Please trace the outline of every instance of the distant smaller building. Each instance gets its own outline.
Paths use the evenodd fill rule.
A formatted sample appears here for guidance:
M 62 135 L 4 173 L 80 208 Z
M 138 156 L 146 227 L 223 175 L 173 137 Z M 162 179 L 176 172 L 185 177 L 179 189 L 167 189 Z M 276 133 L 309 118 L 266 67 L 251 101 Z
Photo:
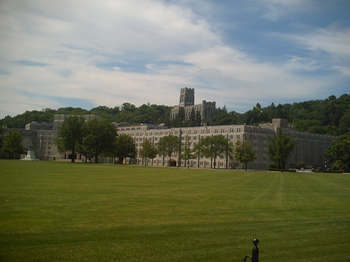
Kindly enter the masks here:
M 178 106 L 174 106 L 174 107 L 171 111 L 170 117 L 171 119 L 175 119 L 180 112 L 180 110 L 184 110 L 184 114 L 185 118 L 186 121 L 190 119 L 192 112 L 195 114 L 199 113 L 201 118 L 201 125 L 203 125 L 215 115 L 216 102 L 215 101 L 211 102 L 209 101 L 203 100 L 201 104 L 194 105 L 194 101 L 195 97 L 194 96 L 194 90 L 195 89 L 186 87 L 181 89 L 180 94 L 180 101 Z

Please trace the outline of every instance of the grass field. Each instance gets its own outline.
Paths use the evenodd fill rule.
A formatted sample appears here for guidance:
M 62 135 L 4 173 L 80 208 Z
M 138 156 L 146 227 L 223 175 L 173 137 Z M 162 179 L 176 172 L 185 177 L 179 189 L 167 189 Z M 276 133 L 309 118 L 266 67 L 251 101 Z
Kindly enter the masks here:
M 260 258 L 261 262 L 274 261 L 350 261 L 350 174 L 328 174 L 232 171 L 228 170 L 204 170 L 116 165 L 44 162 L 9 161 L 1 160 L 0 165 L 0 261 L 169 261 L 243 261 L 244 256 L 251 254 L 253 238 L 259 238 Z

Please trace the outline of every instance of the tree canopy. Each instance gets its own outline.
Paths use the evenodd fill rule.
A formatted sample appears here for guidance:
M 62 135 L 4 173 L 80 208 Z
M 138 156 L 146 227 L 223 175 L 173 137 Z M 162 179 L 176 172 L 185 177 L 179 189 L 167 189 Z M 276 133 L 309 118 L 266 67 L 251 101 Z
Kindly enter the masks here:
M 244 163 L 245 169 L 247 172 L 247 166 L 248 162 L 254 161 L 256 158 L 256 154 L 254 151 L 253 147 L 249 141 L 243 140 L 237 140 L 234 145 L 233 154 L 235 160 L 240 163 Z
M 333 141 L 331 146 L 326 150 L 325 157 L 326 157 L 328 162 L 334 165 L 335 164 L 337 163 L 337 165 L 342 164 L 346 166 L 347 170 L 350 170 L 350 133 L 346 133 L 346 134 L 340 136 L 335 140 Z
M 71 162 L 75 162 L 75 154 L 81 147 L 85 133 L 84 130 L 85 120 L 82 116 L 78 116 L 74 115 L 75 116 L 70 116 L 66 118 L 59 130 L 57 138 L 55 141 L 59 152 L 63 152 L 70 151 L 72 152 L 72 157 Z
M 8 154 L 10 159 L 13 159 L 16 153 L 17 154 L 22 154 L 24 153 L 24 149 L 22 143 L 23 139 L 21 135 L 18 131 L 11 131 L 4 134 L 4 141 L 3 141 L 1 149 L 3 153 Z
M 86 122 L 86 127 L 85 136 L 83 139 L 83 152 L 88 152 L 89 157 L 94 155 L 95 163 L 98 163 L 98 155 L 107 156 L 113 156 L 115 148 L 115 142 L 117 134 L 115 127 L 109 122 L 105 120 L 100 120 L 95 118 Z
M 157 149 L 149 139 L 145 139 L 145 140 L 142 144 L 142 148 L 140 152 L 140 156 L 145 159 L 145 160 L 144 164 L 147 165 L 147 159 L 154 159 L 158 153 L 158 151 Z
M 160 154 L 165 155 L 169 157 L 169 164 L 170 166 L 171 158 L 174 153 L 179 151 L 180 143 L 181 143 L 180 139 L 177 136 L 169 135 L 161 138 L 160 139 L 157 145 L 158 151 Z
M 189 162 L 190 159 L 194 159 L 198 156 L 197 155 L 195 152 L 197 151 L 196 148 L 191 146 L 192 145 L 192 141 L 190 141 L 188 136 L 185 137 L 185 142 L 183 147 L 183 151 L 181 155 L 182 159 L 184 159 L 185 163 L 185 168 L 187 164 L 188 169 L 190 167 Z
M 120 134 L 115 140 L 115 144 L 112 155 L 119 158 L 118 159 L 120 164 L 123 164 L 124 159 L 128 157 L 129 158 L 135 158 L 137 152 L 134 140 L 130 135 L 126 134 Z
M 229 140 L 222 135 L 217 135 L 213 136 L 208 136 L 201 140 L 197 146 L 198 147 L 200 147 L 200 153 L 201 155 L 211 159 L 211 169 L 213 166 L 213 162 L 214 164 L 214 170 L 216 166 L 216 161 L 217 157 L 223 157 L 225 154 L 227 158 L 228 156 L 228 151 L 231 151 L 230 147 Z
M 278 168 L 281 168 L 281 172 L 284 169 L 290 155 L 293 151 L 297 141 L 290 136 L 283 132 L 282 128 L 278 128 L 277 130 L 277 134 L 268 137 L 269 142 L 267 152 L 273 162 L 277 164 Z

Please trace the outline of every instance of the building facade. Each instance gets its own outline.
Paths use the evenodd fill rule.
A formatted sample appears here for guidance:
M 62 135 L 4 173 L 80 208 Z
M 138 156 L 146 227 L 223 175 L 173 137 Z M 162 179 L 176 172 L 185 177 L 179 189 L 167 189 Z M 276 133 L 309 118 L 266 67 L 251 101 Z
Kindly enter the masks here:
M 282 128 L 284 132 L 293 137 L 297 142 L 294 150 L 287 163 L 287 168 L 295 168 L 297 162 L 301 161 L 311 168 L 324 167 L 325 163 L 324 153 L 336 137 L 324 135 L 305 133 L 295 131 L 295 126 L 289 125 L 285 119 L 273 119 L 272 123 L 260 125 L 261 126 L 237 125 L 208 126 L 177 128 L 158 128 L 154 126 L 143 125 L 137 126 L 128 125 L 116 126 L 118 134 L 127 134 L 133 137 L 138 153 L 142 148 L 142 144 L 147 138 L 155 145 L 159 142 L 160 138 L 169 135 L 178 136 L 183 143 L 187 138 L 192 142 L 192 146 L 198 143 L 207 136 L 222 135 L 228 139 L 232 145 L 238 140 L 245 140 L 251 143 L 258 158 L 253 162 L 248 163 L 248 168 L 253 169 L 268 169 L 271 162 L 267 153 L 268 142 L 268 137 L 277 133 L 277 128 Z M 228 155 L 217 159 L 216 168 L 243 168 L 242 164 L 238 163 Z M 190 160 L 190 167 L 208 168 L 211 164 L 211 159 L 201 157 L 199 158 Z M 161 166 L 168 165 L 169 158 L 158 155 L 152 160 L 148 160 L 148 164 L 156 166 Z M 179 158 L 179 152 L 176 152 L 171 159 L 176 162 L 176 166 L 183 166 L 187 163 Z M 132 163 L 140 164 L 144 164 L 144 160 L 138 155 L 136 161 L 132 159 Z
M 179 105 L 174 107 L 171 111 L 170 117 L 171 119 L 175 119 L 180 112 L 180 110 L 183 110 L 184 112 L 185 121 L 189 120 L 191 116 L 192 113 L 196 114 L 199 113 L 201 118 L 201 125 L 203 125 L 215 115 L 216 101 L 212 102 L 204 100 L 203 100 L 201 104 L 194 105 L 194 100 L 195 98 L 194 93 L 194 89 L 185 87 L 180 90 L 180 98 Z

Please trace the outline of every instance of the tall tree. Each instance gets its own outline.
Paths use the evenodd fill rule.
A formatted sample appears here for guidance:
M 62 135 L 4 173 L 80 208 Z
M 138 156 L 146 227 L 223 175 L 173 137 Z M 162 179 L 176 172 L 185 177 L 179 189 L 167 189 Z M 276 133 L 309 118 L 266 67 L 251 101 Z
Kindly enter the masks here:
M 95 118 L 86 122 L 86 135 L 83 140 L 83 146 L 86 152 L 89 152 L 89 155 L 93 155 L 95 159 L 95 163 L 98 163 L 98 155 L 112 156 L 114 154 L 115 142 L 117 135 L 116 129 L 111 123 L 104 120 L 100 120 Z
M 270 142 L 268 146 L 267 152 L 273 162 L 277 164 L 278 168 L 281 168 L 282 173 L 284 169 L 290 155 L 293 151 L 295 147 L 296 143 L 296 140 L 292 137 L 283 132 L 282 128 L 278 128 L 277 130 L 277 134 L 272 135 L 267 137 Z
M 146 139 L 142 144 L 142 148 L 140 152 L 140 156 L 145 159 L 145 165 L 147 165 L 147 159 L 151 159 L 153 160 L 156 156 L 158 152 L 158 150 L 157 149 L 149 139 Z
M 9 132 L 4 134 L 4 136 L 5 140 L 3 141 L 1 149 L 3 152 L 4 153 L 8 154 L 10 159 L 13 159 L 16 153 L 17 154 L 22 154 L 24 153 L 24 149 L 22 143 L 23 139 L 21 135 L 18 131 L 11 131 Z
M 256 154 L 254 151 L 253 147 L 249 141 L 243 140 L 237 140 L 234 145 L 233 154 L 235 160 L 240 163 L 244 163 L 245 169 L 246 172 L 247 170 L 247 166 L 248 162 L 254 161 L 256 158 Z
M 0 126 L 0 149 L 2 147 L 3 135 L 3 128 L 4 127 Z
M 216 166 L 216 161 L 217 157 L 223 157 L 227 151 L 228 147 L 230 146 L 229 143 L 229 139 L 226 138 L 222 135 L 218 135 L 214 136 L 208 136 L 201 140 L 198 146 L 201 148 L 201 155 L 211 159 L 211 169 L 213 166 L 213 161 L 214 163 L 214 170 Z
M 325 154 L 325 158 L 326 157 L 328 162 L 334 165 L 337 161 L 339 166 L 339 162 L 347 166 L 347 170 L 350 170 L 350 133 L 346 133 L 346 134 L 339 136 L 336 140 L 332 141 L 331 145 L 327 150 Z
M 118 157 L 119 163 L 122 164 L 125 158 L 135 158 L 136 156 L 136 152 L 137 152 L 134 140 L 130 135 L 126 134 L 121 134 L 116 138 L 115 143 L 115 147 L 113 151 L 113 155 L 117 157 Z
M 181 143 L 179 138 L 175 136 L 172 135 L 161 137 L 157 145 L 159 153 L 160 152 L 168 156 L 169 158 L 169 166 L 170 164 L 172 155 L 173 155 L 175 151 L 176 153 L 179 148 L 180 143 Z
M 193 142 L 189 140 L 189 136 L 186 136 L 186 138 L 183 149 L 183 153 L 181 155 L 182 157 L 185 161 L 185 166 L 186 168 L 186 163 L 187 161 L 187 166 L 189 169 L 189 160 L 191 159 L 195 159 L 197 156 L 195 152 L 196 149 L 191 147 L 192 143 Z
M 75 162 L 75 157 L 76 151 L 82 143 L 84 135 L 83 129 L 84 131 L 85 120 L 82 116 L 78 116 L 74 115 L 75 116 L 70 116 L 66 118 L 59 130 L 57 138 L 55 142 L 60 153 L 68 151 L 71 151 L 72 155 L 72 157 L 71 162 Z

